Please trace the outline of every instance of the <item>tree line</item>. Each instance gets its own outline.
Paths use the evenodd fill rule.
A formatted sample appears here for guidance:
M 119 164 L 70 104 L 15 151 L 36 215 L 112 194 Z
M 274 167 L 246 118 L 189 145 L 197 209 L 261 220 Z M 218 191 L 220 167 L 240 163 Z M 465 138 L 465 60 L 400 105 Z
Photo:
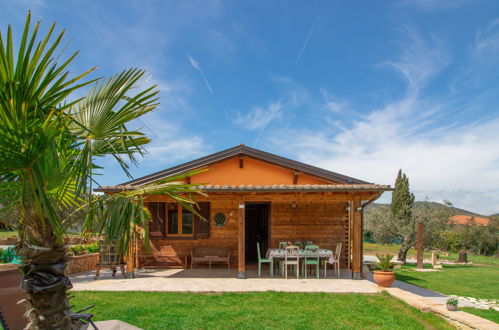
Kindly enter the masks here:
M 416 240 L 416 226 L 418 222 L 423 222 L 424 250 L 436 250 L 452 252 L 469 252 L 484 255 L 493 255 L 498 252 L 499 236 L 499 216 L 491 216 L 488 226 L 478 225 L 471 215 L 468 224 L 454 224 L 449 219 L 457 213 L 450 202 L 446 201 L 442 204 L 427 202 L 420 203 L 416 208 L 414 195 L 410 192 L 409 179 L 400 169 L 397 177 L 391 205 L 377 205 L 367 210 L 365 214 L 365 221 L 364 234 L 366 239 L 382 244 L 401 244 L 398 255 L 398 259 L 405 263 L 409 249 L 415 246 Z

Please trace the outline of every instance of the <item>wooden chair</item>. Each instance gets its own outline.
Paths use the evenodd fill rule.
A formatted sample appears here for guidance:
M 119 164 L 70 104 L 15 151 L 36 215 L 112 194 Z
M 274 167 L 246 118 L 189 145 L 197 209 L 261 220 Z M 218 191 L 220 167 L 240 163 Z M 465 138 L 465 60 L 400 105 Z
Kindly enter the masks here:
M 123 277 L 126 278 L 125 267 L 125 263 L 122 257 L 121 257 L 116 253 L 114 245 L 110 244 L 105 244 L 105 242 L 101 240 L 99 243 L 99 261 L 96 265 L 97 269 L 94 279 L 98 279 L 100 275 L 100 271 L 101 267 L 108 268 L 112 269 L 112 275 L 114 278 L 117 271 L 117 267 L 120 267 L 121 272 Z
M 304 259 L 302 263 L 302 267 L 303 275 L 302 275 L 306 280 L 307 276 L 307 266 L 312 265 L 310 266 L 315 266 L 315 273 L 318 280 L 319 278 L 319 271 L 320 263 L 319 250 L 319 246 L 315 245 L 306 245 L 305 248 L 305 252 Z
M 287 280 L 288 266 L 293 266 L 295 269 L 296 273 L 296 277 L 299 278 L 299 247 L 297 246 L 287 246 L 286 249 L 284 264 L 284 271 L 285 277 Z
M 341 242 L 336 244 L 336 250 L 334 256 L 333 269 L 334 267 L 337 273 L 337 277 L 340 278 L 340 261 L 342 244 Z
M 270 276 L 273 277 L 273 259 L 269 259 L 263 258 L 262 259 L 260 249 L 259 242 L 257 242 L 257 248 L 258 266 L 258 277 L 262 276 L 261 275 L 261 267 L 262 263 L 269 263 L 270 271 Z

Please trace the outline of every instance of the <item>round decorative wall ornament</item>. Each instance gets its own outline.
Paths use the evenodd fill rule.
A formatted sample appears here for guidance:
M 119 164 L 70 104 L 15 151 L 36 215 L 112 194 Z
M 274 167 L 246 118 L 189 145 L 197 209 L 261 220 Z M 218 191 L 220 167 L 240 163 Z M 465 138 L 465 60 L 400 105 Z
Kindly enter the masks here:
M 214 217 L 214 223 L 216 227 L 221 227 L 225 226 L 226 222 L 226 216 L 222 213 L 216 213 Z

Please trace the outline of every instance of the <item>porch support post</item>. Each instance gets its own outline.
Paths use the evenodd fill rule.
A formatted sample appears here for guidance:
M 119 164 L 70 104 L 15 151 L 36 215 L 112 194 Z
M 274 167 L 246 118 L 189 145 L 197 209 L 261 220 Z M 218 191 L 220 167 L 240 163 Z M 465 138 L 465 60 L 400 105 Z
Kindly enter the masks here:
M 238 270 L 237 279 L 246 279 L 245 270 L 245 205 L 244 201 L 240 201 L 238 208 Z
M 361 279 L 362 265 L 363 261 L 362 244 L 362 213 L 361 200 L 360 195 L 355 195 L 352 205 L 353 219 L 352 229 L 353 233 L 353 247 L 352 252 L 353 256 L 352 265 L 352 273 L 353 279 L 359 280 Z

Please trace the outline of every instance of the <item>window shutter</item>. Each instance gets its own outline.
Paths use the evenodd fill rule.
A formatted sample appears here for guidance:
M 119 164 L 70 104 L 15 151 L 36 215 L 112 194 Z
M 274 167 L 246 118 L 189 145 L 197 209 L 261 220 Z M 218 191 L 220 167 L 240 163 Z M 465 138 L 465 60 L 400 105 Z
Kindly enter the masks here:
M 210 236 L 210 203 L 208 202 L 199 202 L 199 208 L 200 206 L 199 213 L 203 219 L 197 216 L 195 218 L 195 232 L 196 238 L 209 238 Z
M 165 218 L 165 202 L 150 202 L 146 204 L 152 216 L 152 222 L 149 223 L 149 231 L 151 236 L 164 236 Z

